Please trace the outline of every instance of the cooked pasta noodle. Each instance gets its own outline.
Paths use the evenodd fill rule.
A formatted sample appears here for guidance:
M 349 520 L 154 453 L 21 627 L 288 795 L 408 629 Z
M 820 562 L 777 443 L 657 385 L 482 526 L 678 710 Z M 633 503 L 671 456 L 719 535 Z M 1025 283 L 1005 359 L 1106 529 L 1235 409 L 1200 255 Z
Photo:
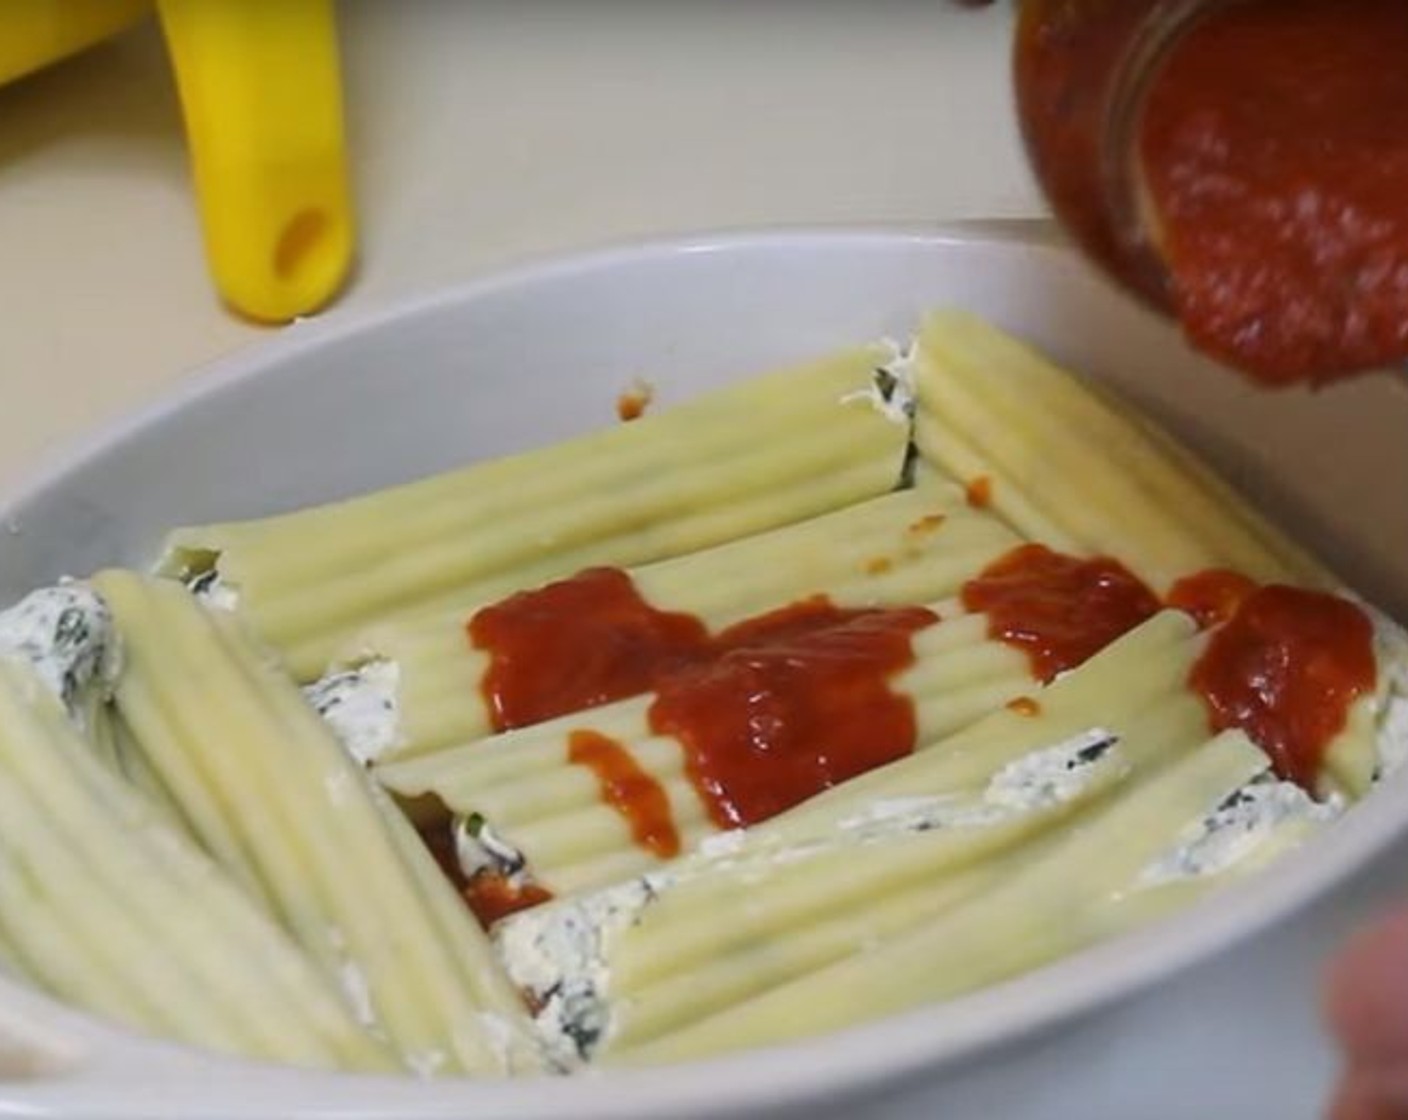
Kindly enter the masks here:
M 354 1017 L 335 985 L 319 973 L 270 917 L 179 831 L 96 760 L 47 693 L 24 668 L 0 659 L 0 801 L 6 826 L 0 841 L 0 922 L 14 968 L 68 999 L 149 1031 L 224 1051 L 304 1065 L 354 1069 L 392 1069 L 393 1057 Z
M 1233 569 L 1259 582 L 1332 583 L 1324 569 L 1256 514 L 1238 496 L 1145 419 L 1133 419 L 1120 407 L 1022 344 L 971 315 L 945 311 L 927 318 L 915 347 L 916 441 L 924 458 L 959 480 L 988 479 L 991 506 L 1023 535 L 1062 551 L 1115 557 L 1161 593 L 1189 574 L 1216 568 Z
M 1142 866 L 1175 841 L 1179 832 L 1265 768 L 1265 757 L 1239 733 L 1230 733 L 1211 742 L 1112 801 L 1087 822 L 999 884 L 866 952 L 858 953 L 643 1044 L 622 1048 L 619 1059 L 635 1063 L 679 1060 L 810 1035 L 972 990 L 1071 952 L 1111 932 L 1110 900 L 1134 880 Z
M 447 908 L 434 894 L 454 898 L 426 851 L 398 836 L 410 830 L 321 724 L 293 684 L 269 666 L 232 620 L 207 611 L 182 587 L 111 570 L 94 578 L 123 632 L 127 667 L 116 689 L 116 706 L 134 739 L 209 848 L 233 844 L 248 879 L 326 974 L 363 988 L 367 1012 L 411 1066 L 495 1073 L 532 1059 L 521 1032 L 522 1007 L 499 971 L 482 936 L 461 908 Z M 200 788 L 201 812 L 190 811 L 190 790 Z
M 870 404 L 872 378 L 889 354 L 872 346 L 742 384 L 628 425 L 335 504 L 261 520 L 180 530 L 171 535 L 160 571 L 184 576 L 210 568 L 238 594 L 240 609 L 301 679 L 315 678 L 355 632 L 377 619 L 464 608 L 562 574 L 597 564 L 630 565 L 688 552 L 802 519 L 890 490 L 898 484 L 909 441 L 909 426 Z
M 823 595 L 841 607 L 868 607 L 932 601 L 956 595 L 963 582 L 1020 541 L 996 519 L 968 508 L 958 487 L 933 481 L 783 528 L 688 555 L 628 570 L 633 584 L 645 600 L 657 608 L 691 614 L 716 632 L 747 617 L 814 595 Z M 397 718 L 394 741 L 377 755 L 381 761 L 410 756 L 491 734 L 492 714 L 481 687 L 490 659 L 474 647 L 466 633 L 470 611 L 459 610 L 397 625 L 371 628 L 349 642 L 349 662 L 386 661 L 396 667 L 395 699 Z
M 612 739 L 662 788 L 685 851 L 719 829 L 688 774 L 685 751 L 675 738 L 654 733 L 649 724 L 650 696 L 612 703 L 418 758 L 376 767 L 376 776 L 389 790 L 406 799 L 433 797 L 432 806 L 483 817 L 504 840 L 525 854 L 535 879 L 554 892 L 588 889 L 657 864 L 659 858 L 637 844 L 629 821 L 602 800 L 598 781 L 591 771 L 570 761 L 572 736 L 586 729 Z M 941 621 L 913 637 L 914 665 L 894 678 L 892 688 L 913 701 L 917 730 L 915 744 L 919 750 L 1008 701 L 1037 689 L 1022 654 L 987 637 L 983 618 L 953 614 L 957 607 L 947 600 L 935 606 Z

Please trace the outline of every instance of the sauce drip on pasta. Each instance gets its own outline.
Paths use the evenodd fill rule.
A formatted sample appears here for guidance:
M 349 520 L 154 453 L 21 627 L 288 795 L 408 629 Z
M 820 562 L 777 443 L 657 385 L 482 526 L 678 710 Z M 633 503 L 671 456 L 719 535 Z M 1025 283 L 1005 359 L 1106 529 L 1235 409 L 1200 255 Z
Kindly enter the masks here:
M 1190 674 L 1189 684 L 1204 698 L 1213 730 L 1241 729 L 1270 757 L 1277 775 L 1312 790 L 1329 743 L 1344 729 L 1353 700 L 1373 689 L 1377 675 L 1372 624 L 1361 609 L 1344 599 L 1327 593 L 1272 584 L 1247 595 L 1228 622 L 1214 631 Z
M 986 509 L 991 506 L 993 495 L 993 483 L 990 477 L 985 475 L 976 477 L 968 481 L 965 486 L 965 498 L 969 506 L 976 509 Z
M 1256 590 L 1256 583 L 1240 573 L 1225 569 L 1209 569 L 1180 579 L 1172 586 L 1166 597 L 1167 605 L 1184 611 L 1193 617 L 1201 629 L 1206 629 L 1224 622 L 1231 618 L 1245 598 Z
M 987 614 L 989 636 L 1024 651 L 1035 676 L 1044 683 L 1080 664 L 1119 637 L 1159 611 L 1161 604 L 1153 592 L 1116 560 L 1101 557 L 1082 559 L 1060 554 L 1040 544 L 1024 544 L 1005 554 L 964 585 L 961 596 L 965 609 Z
M 661 612 L 645 601 L 626 572 L 612 568 L 593 568 L 536 589 L 520 592 L 475 613 L 468 625 L 471 643 L 491 656 L 481 687 L 497 731 L 507 730 L 647 692 L 662 673 L 703 660 L 710 655 L 711 643 L 706 625 L 691 614 Z
M 598 780 L 604 801 L 624 817 L 630 826 L 634 842 L 663 859 L 674 858 L 681 849 L 680 837 L 674 822 L 668 795 L 662 785 L 648 772 L 642 768 L 626 748 L 612 738 L 592 730 L 574 730 L 569 735 L 568 758 L 571 763 L 589 768 Z

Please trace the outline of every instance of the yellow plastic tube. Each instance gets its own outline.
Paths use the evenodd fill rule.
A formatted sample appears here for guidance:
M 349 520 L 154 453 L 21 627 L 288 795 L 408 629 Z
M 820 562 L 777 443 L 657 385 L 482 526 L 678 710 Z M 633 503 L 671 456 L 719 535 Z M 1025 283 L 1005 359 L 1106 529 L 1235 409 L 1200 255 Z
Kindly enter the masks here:
M 138 21 L 151 7 L 150 0 L 0 0 L 0 84 L 6 83 L 90 46 Z
M 346 164 L 339 58 L 332 0 L 158 0 L 158 10 L 175 70 L 185 120 L 210 269 L 222 297 L 237 311 L 258 321 L 281 322 L 315 310 L 335 296 L 350 272 L 355 236 Z

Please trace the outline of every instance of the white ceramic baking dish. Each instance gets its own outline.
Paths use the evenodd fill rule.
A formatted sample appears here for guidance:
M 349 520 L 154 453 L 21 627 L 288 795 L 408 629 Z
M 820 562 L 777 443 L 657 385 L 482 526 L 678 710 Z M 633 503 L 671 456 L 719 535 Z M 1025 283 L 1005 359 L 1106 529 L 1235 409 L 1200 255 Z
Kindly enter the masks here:
M 335 314 L 297 326 L 191 380 L 182 392 L 68 451 L 0 507 L 0 602 L 48 580 L 115 562 L 145 563 L 168 525 L 252 515 L 343 495 L 613 422 L 617 393 L 638 376 L 657 386 L 657 408 L 713 385 L 858 339 L 904 335 L 922 310 L 947 303 L 972 307 L 1140 401 L 1330 559 L 1355 585 L 1402 618 L 1408 615 L 1408 386 L 1383 376 L 1317 395 L 1264 395 L 1191 355 L 1171 331 L 1105 285 L 1071 254 L 1018 226 L 915 231 L 805 231 L 717 236 L 612 250 L 529 268 L 364 316 Z M 1313 1116 L 1333 1061 L 1315 1026 L 1316 965 L 1347 927 L 1408 879 L 1408 851 L 1393 848 L 1408 819 L 1408 774 L 1399 774 L 1320 841 L 1240 888 L 1158 926 L 969 997 L 804 1044 L 673 1069 L 498 1084 L 316 1075 L 220 1059 L 139 1038 L 65 1009 L 17 985 L 0 981 L 0 1114 L 123 1117 L 470 1117 L 557 1118 L 828 1116 L 1062 1117 Z

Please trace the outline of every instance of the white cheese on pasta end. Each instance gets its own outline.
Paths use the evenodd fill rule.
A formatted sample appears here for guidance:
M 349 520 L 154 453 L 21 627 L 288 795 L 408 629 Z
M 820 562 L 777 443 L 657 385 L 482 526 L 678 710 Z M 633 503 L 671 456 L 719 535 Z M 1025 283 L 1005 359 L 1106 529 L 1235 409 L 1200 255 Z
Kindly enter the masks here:
M 1025 814 L 1058 807 L 1079 797 L 1096 777 L 1099 765 L 1124 765 L 1114 752 L 1119 738 L 1112 732 L 1097 726 L 1052 745 L 1024 754 L 995 772 L 980 798 L 944 797 L 887 798 L 873 802 L 860 814 L 840 821 L 839 827 L 870 840 L 901 832 L 949 828 L 982 827 Z
M 355 668 L 329 674 L 303 689 L 305 697 L 332 730 L 349 754 L 365 766 L 371 764 L 401 744 L 399 705 L 400 668 L 393 660 L 376 659 Z
M 211 567 L 188 580 L 186 585 L 193 595 L 209 608 L 229 612 L 238 610 L 240 602 L 239 590 L 224 580 L 218 569 Z
M 1334 821 L 1344 810 L 1347 802 L 1338 794 L 1318 802 L 1296 783 L 1278 779 L 1268 771 L 1232 793 L 1212 812 L 1186 830 L 1179 845 L 1147 866 L 1135 881 L 1137 887 L 1153 887 L 1172 882 L 1221 874 L 1255 855 L 1282 828 L 1301 825 L 1311 831 Z
M 984 800 L 995 806 L 1018 812 L 1030 812 L 1065 804 L 1082 794 L 1096 775 L 1096 763 L 1109 762 L 1119 740 L 1117 734 L 1097 726 L 1054 745 L 1031 752 L 1006 765 L 993 776 L 984 794 Z
M 328 927 L 327 940 L 337 959 L 336 978 L 347 1005 L 358 1022 L 379 1038 L 385 1038 L 385 1034 L 378 1018 L 372 998 L 370 985 L 364 972 L 350 953 L 346 937 L 340 928 Z
M 54 586 L 34 591 L 0 614 L 0 654 L 28 662 L 42 682 L 60 700 L 75 723 L 83 729 L 96 704 L 106 700 L 121 670 L 120 643 L 108 605 L 92 588 L 78 581 L 66 581 Z
M 867 402 L 878 412 L 893 423 L 903 426 L 911 426 L 916 408 L 916 394 L 914 373 L 915 351 L 913 344 L 903 347 L 889 339 L 884 341 L 890 352 L 890 357 L 875 369 L 870 386 L 846 394 L 841 398 L 843 405 L 858 401 Z
M 840 822 L 826 835 L 752 852 L 746 829 L 724 833 L 701 847 L 702 862 L 674 871 L 657 872 L 577 898 L 564 900 L 511 915 L 494 928 L 494 941 L 510 977 L 538 1006 L 535 1022 L 552 1061 L 566 1069 L 590 1060 L 612 1029 L 610 957 L 620 935 L 635 925 L 655 898 L 670 885 L 727 867 L 745 867 L 750 860 L 774 866 L 830 849 L 860 849 L 898 835 L 938 828 L 986 827 L 1022 814 L 1052 808 L 1079 797 L 1106 767 L 1126 765 L 1115 752 L 1117 737 L 1105 729 L 1095 728 L 1016 760 L 994 775 L 981 798 L 915 797 L 877 800 L 863 813 Z
M 611 1031 L 609 956 L 613 942 L 636 922 L 655 897 L 662 877 L 648 875 L 581 897 L 523 911 L 500 922 L 494 927 L 493 940 L 511 980 L 531 997 L 538 1008 L 534 1021 L 550 1061 L 566 1070 L 589 1060 Z
M 1377 752 L 1379 765 L 1377 776 L 1381 778 L 1398 770 L 1408 759 L 1408 679 L 1404 679 L 1386 698 L 1378 726 Z
M 529 880 L 526 855 L 501 836 L 479 814 L 456 814 L 452 820 L 451 827 L 457 864 L 467 880 L 484 873 L 497 875 L 516 888 L 522 888 Z

